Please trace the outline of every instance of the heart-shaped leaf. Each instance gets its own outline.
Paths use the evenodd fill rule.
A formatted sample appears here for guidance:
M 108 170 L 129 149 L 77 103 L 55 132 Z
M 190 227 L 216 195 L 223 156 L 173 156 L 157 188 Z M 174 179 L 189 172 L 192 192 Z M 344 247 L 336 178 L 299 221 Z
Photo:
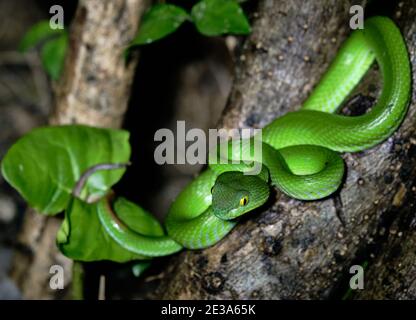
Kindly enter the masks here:
M 188 13 L 183 9 L 177 6 L 169 4 L 158 4 L 151 7 L 149 11 L 143 17 L 138 33 L 132 42 L 131 46 L 151 43 L 164 37 L 175 31 L 183 22 L 189 18 Z
M 63 211 L 67 206 L 74 188 L 83 173 L 88 169 L 98 164 L 107 163 L 127 163 L 130 156 L 129 133 L 123 130 L 103 129 L 79 125 L 69 125 L 67 126 L 44 127 L 35 129 L 17 141 L 8 151 L 1 164 L 2 175 L 22 196 L 30 206 L 42 213 L 52 215 Z M 106 171 L 97 171 L 90 176 L 80 194 L 81 199 L 86 200 L 99 198 L 106 194 L 115 183 L 119 181 L 126 169 L 117 169 Z
M 88 204 L 73 197 L 65 213 L 65 218 L 57 234 L 57 244 L 63 254 L 73 259 L 83 261 L 88 261 L 109 260 L 117 262 L 124 262 L 134 260 L 145 260 L 150 258 L 136 254 L 122 247 L 119 243 L 112 239 L 100 222 L 98 215 L 98 206 L 109 199 L 104 198 L 93 204 Z M 164 236 L 164 232 L 162 227 L 158 221 L 150 214 L 135 204 L 123 198 L 119 198 L 114 201 L 113 208 L 118 217 L 131 231 L 152 237 Z M 143 261 L 133 268 L 134 275 L 138 276 L 148 268 L 151 263 Z M 108 208 L 105 204 L 101 208 Z
M 138 260 L 149 259 L 143 256 L 138 255 L 127 250 L 122 247 L 110 237 L 101 224 L 97 212 L 99 203 L 88 204 L 73 197 L 65 213 L 65 218 L 57 234 L 57 244 L 62 253 L 75 260 L 84 261 L 90 261 L 109 260 L 117 262 L 124 262 L 134 260 Z M 105 198 L 99 201 L 107 201 Z
M 202 0 L 192 7 L 191 16 L 199 32 L 208 36 L 215 36 L 229 33 L 236 34 L 246 34 L 250 33 L 250 25 L 240 5 L 234 0 Z

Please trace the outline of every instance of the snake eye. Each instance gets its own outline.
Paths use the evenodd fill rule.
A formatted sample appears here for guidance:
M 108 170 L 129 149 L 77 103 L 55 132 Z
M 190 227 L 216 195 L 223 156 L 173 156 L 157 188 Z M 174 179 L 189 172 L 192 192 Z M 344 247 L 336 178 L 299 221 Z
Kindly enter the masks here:
M 240 206 L 244 206 L 247 205 L 248 201 L 248 196 L 245 196 L 241 198 L 240 201 Z

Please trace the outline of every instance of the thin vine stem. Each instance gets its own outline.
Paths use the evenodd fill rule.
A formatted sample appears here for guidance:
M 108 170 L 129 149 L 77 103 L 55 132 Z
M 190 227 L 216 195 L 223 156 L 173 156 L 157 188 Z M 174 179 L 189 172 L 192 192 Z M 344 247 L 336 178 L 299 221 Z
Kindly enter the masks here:
M 95 165 L 89 168 L 82 174 L 80 178 L 77 182 L 73 190 L 72 195 L 75 197 L 80 198 L 81 194 L 82 191 L 86 183 L 90 176 L 98 171 L 107 170 L 112 170 L 125 168 L 131 164 L 130 162 L 126 163 L 104 163 Z

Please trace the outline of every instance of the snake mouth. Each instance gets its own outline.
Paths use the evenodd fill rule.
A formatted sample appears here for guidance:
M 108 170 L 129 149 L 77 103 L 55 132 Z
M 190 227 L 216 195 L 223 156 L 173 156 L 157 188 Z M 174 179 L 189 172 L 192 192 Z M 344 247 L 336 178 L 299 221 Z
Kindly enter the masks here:
M 238 218 L 237 214 L 238 210 L 238 208 L 235 208 L 230 210 L 224 209 L 226 210 L 217 209 L 215 210 L 214 208 L 214 215 L 218 218 L 222 220 L 233 220 Z

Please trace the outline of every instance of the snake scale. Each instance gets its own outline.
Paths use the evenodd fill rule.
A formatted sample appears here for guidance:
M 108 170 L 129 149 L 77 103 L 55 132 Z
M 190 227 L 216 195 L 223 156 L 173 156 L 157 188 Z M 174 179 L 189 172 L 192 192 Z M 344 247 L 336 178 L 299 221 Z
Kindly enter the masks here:
M 407 50 L 400 31 L 388 17 L 371 17 L 365 21 L 364 28 L 354 30 L 343 44 L 329 68 L 299 111 L 289 113 L 274 120 L 262 130 L 261 159 L 246 152 L 253 138 L 243 141 L 241 154 L 231 147 L 226 150 L 229 159 L 260 161 L 262 165 L 258 175 L 245 175 L 246 162 L 238 164 L 232 163 L 222 164 L 212 163 L 182 191 L 170 207 L 165 223 L 166 232 L 158 226 L 152 215 L 139 208 L 143 229 L 142 233 L 132 231 L 117 218 L 117 213 L 128 208 L 131 204 L 121 197 L 111 206 L 109 201 L 101 201 L 98 211 L 100 222 L 113 239 L 126 249 L 140 255 L 144 259 L 172 254 L 184 248 L 195 249 L 211 246 L 227 235 L 236 224 L 240 216 L 264 204 L 269 196 L 271 186 L 276 187 L 289 196 L 300 200 L 313 200 L 327 197 L 339 188 L 344 174 L 344 163 L 339 153 L 365 150 L 381 142 L 393 134 L 404 118 L 409 103 L 411 87 L 411 71 Z M 375 60 L 379 63 L 382 79 L 382 91 L 375 105 L 365 114 L 351 117 L 335 113 Z

